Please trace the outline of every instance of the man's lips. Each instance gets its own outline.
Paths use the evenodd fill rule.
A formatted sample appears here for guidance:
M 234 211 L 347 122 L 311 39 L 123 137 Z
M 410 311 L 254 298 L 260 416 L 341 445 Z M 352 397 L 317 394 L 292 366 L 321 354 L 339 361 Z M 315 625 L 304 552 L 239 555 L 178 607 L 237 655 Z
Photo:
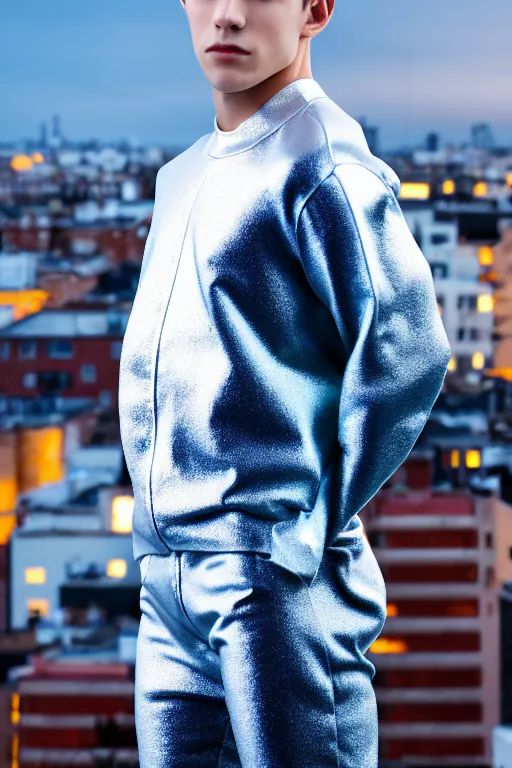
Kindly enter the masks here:
M 213 51 L 221 53 L 233 53 L 245 55 L 249 55 L 249 52 L 235 45 L 228 44 L 224 45 L 219 44 L 215 44 L 206 49 L 206 53 L 207 52 Z

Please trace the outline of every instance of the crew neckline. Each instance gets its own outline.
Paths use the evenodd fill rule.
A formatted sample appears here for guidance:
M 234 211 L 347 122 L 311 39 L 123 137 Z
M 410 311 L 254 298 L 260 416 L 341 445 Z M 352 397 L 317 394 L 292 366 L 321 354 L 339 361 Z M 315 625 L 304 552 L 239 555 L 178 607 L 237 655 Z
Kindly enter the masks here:
M 277 129 L 306 106 L 314 99 L 327 96 L 324 91 L 316 80 L 312 78 L 299 78 L 285 86 L 271 97 L 253 114 L 241 122 L 239 126 L 231 131 L 222 131 L 217 124 L 217 117 L 215 114 L 208 153 L 211 157 L 219 158 L 244 151 L 252 147 Z

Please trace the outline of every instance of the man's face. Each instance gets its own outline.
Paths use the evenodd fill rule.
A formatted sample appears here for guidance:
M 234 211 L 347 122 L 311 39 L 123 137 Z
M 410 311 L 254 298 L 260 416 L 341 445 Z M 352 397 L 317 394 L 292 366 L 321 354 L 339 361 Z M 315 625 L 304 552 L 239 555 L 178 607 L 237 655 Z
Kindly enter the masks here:
M 291 64 L 297 55 L 300 35 L 308 16 L 308 8 L 302 9 L 302 0 L 187 0 L 182 4 L 188 16 L 194 50 L 200 65 L 207 79 L 214 88 L 227 93 L 245 90 L 258 84 Z M 248 55 L 228 55 L 205 51 L 208 47 L 216 43 L 234 44 L 248 51 Z

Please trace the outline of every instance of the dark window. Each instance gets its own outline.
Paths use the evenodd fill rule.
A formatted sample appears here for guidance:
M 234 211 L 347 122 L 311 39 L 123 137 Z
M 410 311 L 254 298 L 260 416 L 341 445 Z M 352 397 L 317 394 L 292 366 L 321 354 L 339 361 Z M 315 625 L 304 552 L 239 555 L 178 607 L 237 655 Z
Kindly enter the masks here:
M 97 376 L 96 365 L 92 364 L 84 364 L 81 366 L 80 375 L 81 381 L 87 383 L 91 383 L 96 382 Z
M 447 275 L 447 264 L 438 263 L 436 264 L 432 264 L 431 268 L 432 274 L 434 278 L 445 278 Z
M 122 341 L 116 340 L 118 341 L 112 341 L 110 347 L 110 351 L 111 359 L 118 360 L 120 359 L 122 347 Z
M 47 347 L 47 352 L 49 357 L 55 359 L 67 359 L 72 358 L 73 354 L 73 350 L 72 343 L 67 340 L 59 340 L 57 341 L 52 341 L 48 342 Z
M 37 355 L 37 342 L 33 341 L 21 341 L 19 345 L 19 359 L 36 359 Z

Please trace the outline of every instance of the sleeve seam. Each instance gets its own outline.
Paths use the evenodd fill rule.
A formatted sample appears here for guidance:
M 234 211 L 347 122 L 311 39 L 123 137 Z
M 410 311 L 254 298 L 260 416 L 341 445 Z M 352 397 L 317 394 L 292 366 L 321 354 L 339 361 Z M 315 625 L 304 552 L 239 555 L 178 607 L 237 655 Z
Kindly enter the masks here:
M 296 230 L 295 231 L 298 252 L 298 241 L 297 234 L 301 216 L 304 209 L 318 189 L 334 174 L 341 188 L 357 234 L 373 297 L 374 313 L 375 322 L 377 321 L 378 309 L 378 304 L 375 290 L 372 279 L 367 256 L 360 230 L 351 204 L 343 183 L 335 173 L 336 168 L 347 165 L 358 165 L 364 168 L 377 177 L 381 182 L 391 193 L 396 201 L 393 191 L 385 181 L 377 174 L 362 163 L 343 162 L 335 165 L 328 175 L 318 184 L 308 196 L 302 206 L 297 218 Z

